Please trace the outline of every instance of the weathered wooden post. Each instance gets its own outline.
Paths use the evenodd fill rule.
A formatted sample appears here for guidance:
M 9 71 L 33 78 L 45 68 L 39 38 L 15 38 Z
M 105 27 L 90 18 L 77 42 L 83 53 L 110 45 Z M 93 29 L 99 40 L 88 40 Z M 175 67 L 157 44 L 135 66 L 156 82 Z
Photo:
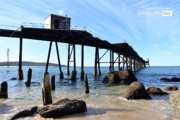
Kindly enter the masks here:
M 135 53 L 133 53 L 133 71 L 136 71 L 135 64 Z
M 127 55 L 127 51 L 126 53 L 126 70 L 128 70 L 128 62 Z
M 70 73 L 69 68 L 70 54 L 70 44 L 68 44 L 68 54 L 67 67 L 67 75 L 71 74 Z
M 17 76 L 18 80 L 23 80 L 23 76 L 22 65 L 22 48 L 23 34 L 23 26 L 21 26 L 21 33 L 20 40 L 20 44 L 19 48 L 20 46 L 19 53 L 19 69 L 17 71 Z
M 129 61 L 130 70 L 132 70 L 132 52 L 130 50 L 130 55 L 129 60 L 130 62 Z
M 99 52 L 99 47 L 98 50 L 98 57 L 97 55 L 98 63 L 98 75 L 101 75 L 100 65 Z
M 84 81 L 85 93 L 88 94 L 89 92 L 89 88 L 87 75 L 86 73 Z
M 76 80 L 77 71 L 76 70 L 76 62 L 75 49 L 75 42 L 73 45 L 74 50 L 73 48 L 74 54 L 74 71 L 72 71 L 71 78 L 72 80 Z
M 95 57 L 95 62 L 93 74 L 95 77 L 97 74 L 97 59 L 98 49 L 97 42 L 96 44 Z
M 43 105 L 47 105 L 52 103 L 51 89 L 50 84 L 50 79 L 49 74 L 50 73 L 46 72 L 44 78 L 44 80 L 41 85 L 42 92 L 43 104 Z
M 56 47 L 58 60 L 59 70 L 60 68 L 60 75 L 59 73 L 60 79 L 61 79 L 65 78 L 64 77 L 63 73 L 61 69 L 61 66 L 59 53 L 57 41 L 56 42 Z
M 54 75 L 52 76 L 51 77 L 51 90 L 55 90 L 55 75 Z
M 114 72 L 114 51 L 112 51 L 112 72 Z
M 32 69 L 29 68 L 27 77 L 27 81 L 25 82 L 26 86 L 30 86 L 31 82 L 32 73 Z
M 120 54 L 118 52 L 118 71 L 120 71 Z
M 109 72 L 111 72 L 112 62 L 112 56 L 111 58 L 112 54 L 111 56 L 111 49 L 110 51 L 110 61 Z
M 123 54 L 123 69 L 124 71 L 125 60 L 124 61 L 125 58 Z
M 83 81 L 84 77 L 84 42 L 82 38 L 81 52 L 81 78 Z
M 1 83 L 1 89 L 0 94 L 0 98 L 8 98 L 8 85 L 6 81 L 5 81 Z

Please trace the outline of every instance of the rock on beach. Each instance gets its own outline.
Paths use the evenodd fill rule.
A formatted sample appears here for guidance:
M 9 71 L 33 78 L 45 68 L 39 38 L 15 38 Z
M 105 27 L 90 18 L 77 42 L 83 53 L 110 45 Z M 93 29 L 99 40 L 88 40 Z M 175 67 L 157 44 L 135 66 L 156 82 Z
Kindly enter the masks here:
M 124 98 L 131 99 L 151 99 L 150 95 L 146 92 L 144 85 L 140 82 L 135 82 L 131 83 L 131 84 L 127 89 L 123 95 Z
M 145 90 L 150 94 L 159 95 L 168 95 L 168 93 L 163 91 L 159 88 L 153 87 L 149 87 Z
M 106 76 L 102 82 L 104 83 L 111 84 L 117 84 L 126 85 L 130 85 L 132 82 L 137 81 L 137 80 L 132 71 L 130 70 L 124 70 L 122 71 L 114 71 L 114 73 L 109 72 L 107 76 Z
M 61 100 L 60 100 L 55 103 L 47 105 L 43 107 L 38 107 L 38 110 L 37 111 L 41 117 L 48 118 L 55 118 L 60 117 L 66 115 L 77 113 L 85 112 L 87 110 L 86 105 L 86 103 L 84 101 L 80 100 L 70 100 L 66 98 Z

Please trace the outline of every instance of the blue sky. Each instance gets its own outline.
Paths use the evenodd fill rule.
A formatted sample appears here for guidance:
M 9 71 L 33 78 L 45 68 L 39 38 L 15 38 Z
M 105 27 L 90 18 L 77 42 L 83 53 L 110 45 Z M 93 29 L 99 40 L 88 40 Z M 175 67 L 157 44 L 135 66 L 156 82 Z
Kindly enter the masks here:
M 150 0 L 130 0 L 126 1 L 122 0 L 0 0 L 0 25 L 5 25 L 20 26 L 22 22 L 37 23 L 44 23 L 46 17 L 51 13 L 59 15 L 71 17 L 71 25 L 80 26 L 85 26 L 92 31 L 111 43 L 119 43 L 124 42 L 124 39 L 136 50 L 143 59 L 150 58 L 150 65 L 155 66 L 179 66 L 180 52 L 180 42 L 179 40 L 180 36 L 179 31 L 180 33 L 180 3 L 176 0 L 158 0 L 154 1 Z M 46 62 L 49 45 L 49 42 L 40 41 L 34 40 L 23 39 L 23 61 Z M 7 48 L 10 48 L 10 61 L 18 61 L 19 55 L 19 39 L 11 38 L 0 37 L 0 61 L 6 61 L 7 52 Z M 94 60 L 95 48 L 85 46 L 85 66 L 94 66 Z M 147 12 L 156 11 L 165 11 L 163 10 L 172 11 L 172 16 L 153 15 L 149 16 L 147 15 L 139 16 L 137 11 L 149 11 Z M 62 43 L 58 43 L 61 60 L 61 63 L 67 65 L 67 44 Z M 57 63 L 57 58 L 56 54 L 55 43 L 52 44 L 52 49 L 50 58 L 50 62 Z M 76 56 L 77 66 L 81 66 L 81 47 L 77 45 L 76 48 Z M 109 53 L 101 60 L 104 62 L 109 62 Z M 107 50 L 100 50 L 100 57 L 105 51 Z M 108 66 L 108 64 L 101 64 L 101 66 Z M 0 26 L 1 29 L 6 27 Z

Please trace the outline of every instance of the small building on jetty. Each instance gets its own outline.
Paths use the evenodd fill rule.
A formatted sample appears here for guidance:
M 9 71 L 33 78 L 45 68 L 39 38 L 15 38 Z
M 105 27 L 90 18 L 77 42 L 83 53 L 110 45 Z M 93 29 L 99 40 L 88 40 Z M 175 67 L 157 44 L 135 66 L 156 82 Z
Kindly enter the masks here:
M 71 26 L 70 23 L 71 18 L 52 14 L 46 18 L 45 23 L 46 24 L 28 23 L 23 23 L 17 30 L 5 29 L 0 29 L 0 36 L 3 37 L 9 37 L 20 38 L 19 42 L 20 46 L 19 51 L 19 68 L 17 72 L 18 79 L 23 79 L 22 62 L 22 57 L 23 38 L 28 39 L 39 40 L 44 41 L 48 41 L 50 42 L 49 46 L 49 50 L 47 60 L 45 72 L 46 74 L 48 71 L 48 67 L 51 50 L 52 42 L 56 42 L 56 47 L 59 67 L 60 73 L 60 78 L 63 78 L 63 73 L 61 69 L 60 57 L 59 56 L 58 42 L 67 43 L 68 43 L 67 68 L 67 75 L 70 75 L 69 67 L 69 63 L 72 62 L 74 63 L 74 70 L 72 71 L 71 78 L 74 79 L 76 78 L 76 53 L 75 46 L 77 45 L 81 45 L 81 79 L 84 79 L 84 46 L 90 46 L 95 48 L 95 52 L 94 69 L 93 74 L 94 76 L 99 75 L 101 75 L 100 64 L 101 63 L 109 63 L 109 72 L 114 72 L 114 64 L 118 63 L 118 70 L 124 70 L 126 65 L 126 69 L 129 69 L 135 71 L 145 68 L 146 68 L 146 64 L 149 64 L 149 61 L 146 61 L 140 57 L 136 51 L 127 43 L 120 43 L 112 44 L 110 43 L 106 40 L 104 40 L 99 37 L 95 37 L 93 32 L 92 32 L 85 27 L 77 26 Z M 105 62 L 100 62 L 101 58 L 110 50 L 109 61 Z M 107 50 L 101 57 L 99 54 L 99 49 L 107 49 Z M 73 61 L 70 61 L 71 56 L 73 53 Z M 114 54 L 116 54 L 119 56 L 116 58 L 114 58 Z M 42 27 L 37 27 L 37 26 L 41 26 Z

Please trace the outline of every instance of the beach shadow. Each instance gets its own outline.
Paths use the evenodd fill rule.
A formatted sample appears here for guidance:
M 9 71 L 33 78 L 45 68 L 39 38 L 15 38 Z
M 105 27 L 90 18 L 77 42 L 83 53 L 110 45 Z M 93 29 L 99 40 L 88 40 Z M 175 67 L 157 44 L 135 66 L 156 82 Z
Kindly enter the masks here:
M 13 107 L 12 105 L 9 105 L 5 103 L 3 103 L 1 102 L 8 100 L 6 99 L 2 100 L 0 100 L 0 116 L 4 114 L 10 113 L 12 111 Z
M 106 114 L 106 113 L 111 111 L 112 112 L 125 112 L 123 111 L 130 112 L 135 110 L 120 109 L 112 109 L 98 108 L 87 108 L 87 111 L 82 113 L 73 114 L 64 116 L 57 118 L 55 119 L 63 119 L 74 118 L 85 117 L 99 115 Z

